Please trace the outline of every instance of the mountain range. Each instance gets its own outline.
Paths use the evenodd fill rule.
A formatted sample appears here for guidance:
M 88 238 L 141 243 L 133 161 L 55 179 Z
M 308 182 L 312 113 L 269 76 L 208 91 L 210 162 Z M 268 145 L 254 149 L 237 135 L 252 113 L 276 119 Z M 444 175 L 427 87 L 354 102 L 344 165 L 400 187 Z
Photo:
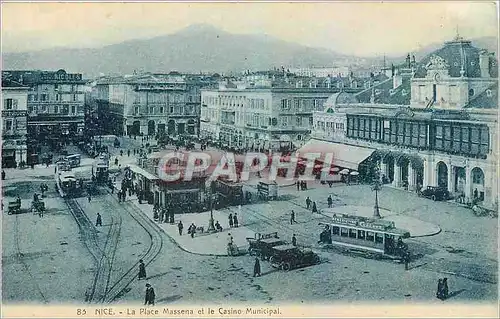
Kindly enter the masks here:
M 202 24 L 190 26 L 176 33 L 148 39 L 138 39 L 96 48 L 55 48 L 32 52 L 6 53 L 2 54 L 2 69 L 31 69 L 54 70 L 63 68 L 68 72 L 83 73 L 85 78 L 91 78 L 102 74 L 130 74 L 136 71 L 163 73 L 173 71 L 197 73 L 202 72 L 240 72 L 246 70 L 265 70 L 281 66 L 308 67 L 306 66 L 359 65 L 367 66 L 382 63 L 382 57 L 360 57 L 345 55 L 326 49 L 309 47 L 281 40 L 265 35 L 246 35 L 229 33 L 209 25 Z M 495 52 L 497 51 L 497 39 L 492 36 L 472 40 L 474 45 Z M 419 59 L 442 46 L 442 42 L 425 47 L 413 54 Z M 387 62 L 404 60 L 404 57 L 387 58 Z

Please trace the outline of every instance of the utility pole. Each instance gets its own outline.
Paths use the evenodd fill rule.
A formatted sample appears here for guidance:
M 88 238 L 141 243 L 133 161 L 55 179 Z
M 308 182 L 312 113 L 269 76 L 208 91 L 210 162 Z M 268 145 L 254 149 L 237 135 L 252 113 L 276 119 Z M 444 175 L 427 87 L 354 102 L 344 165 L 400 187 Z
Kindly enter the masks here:
M 210 217 L 209 221 L 208 232 L 212 233 L 216 231 L 214 223 L 213 212 L 213 198 L 215 186 L 215 181 L 211 181 L 210 184 Z
M 375 196 L 374 213 L 373 217 L 379 219 L 381 218 L 378 201 L 378 192 L 381 188 L 380 175 L 380 169 L 377 164 L 374 178 L 373 181 L 372 188 L 375 192 Z

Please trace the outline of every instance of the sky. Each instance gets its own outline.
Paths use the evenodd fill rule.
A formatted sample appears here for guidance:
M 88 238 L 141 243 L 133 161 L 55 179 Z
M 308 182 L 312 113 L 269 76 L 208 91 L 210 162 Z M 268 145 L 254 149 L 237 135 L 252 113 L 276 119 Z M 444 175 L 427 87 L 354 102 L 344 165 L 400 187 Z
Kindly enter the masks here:
M 328 2 L 230 3 L 226 2 L 160 3 L 33 3 L 2 3 L 2 52 L 34 51 L 54 47 L 99 47 L 138 38 L 148 38 L 174 33 L 192 24 L 210 24 L 227 32 L 247 34 L 265 34 L 284 40 L 314 47 L 328 48 L 340 53 L 362 56 L 386 55 L 399 55 L 435 43 L 451 40 L 456 34 L 458 28 L 460 35 L 469 38 L 488 36 L 498 36 L 498 12 L 495 2 L 454 2 Z

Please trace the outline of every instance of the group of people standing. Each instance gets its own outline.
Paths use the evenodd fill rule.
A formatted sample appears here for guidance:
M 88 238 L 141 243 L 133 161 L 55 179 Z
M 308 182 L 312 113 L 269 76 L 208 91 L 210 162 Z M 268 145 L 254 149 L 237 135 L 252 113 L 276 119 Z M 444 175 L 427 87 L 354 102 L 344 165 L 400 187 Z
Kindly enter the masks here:
M 303 190 L 302 191 L 308 190 L 307 189 L 307 182 L 305 181 L 297 181 L 296 183 L 297 191 Z
M 318 212 L 316 202 L 313 202 L 308 195 L 305 201 L 307 210 L 308 209 L 311 209 L 312 213 L 316 213 Z
M 228 219 L 229 227 L 231 228 L 235 227 L 235 228 L 239 227 L 239 221 L 237 215 L 237 213 L 234 213 L 234 216 L 233 214 L 229 214 Z

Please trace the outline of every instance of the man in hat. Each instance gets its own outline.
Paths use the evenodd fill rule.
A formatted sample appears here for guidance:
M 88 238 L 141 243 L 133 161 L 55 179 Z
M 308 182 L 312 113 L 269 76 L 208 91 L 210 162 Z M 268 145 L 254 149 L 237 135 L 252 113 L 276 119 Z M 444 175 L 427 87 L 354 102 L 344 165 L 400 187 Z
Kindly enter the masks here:
M 296 236 L 297 235 L 293 234 L 292 239 L 292 244 L 293 246 L 297 246 L 297 241 Z
M 254 270 L 253 277 L 257 276 L 261 276 L 261 269 L 260 262 L 258 257 L 256 257 L 255 260 L 254 266 Z
M 310 200 L 309 195 L 306 199 L 306 208 L 309 209 L 311 204 L 311 198 Z
M 179 221 L 178 226 L 179 235 L 182 236 L 183 226 L 182 221 Z
M 146 279 L 147 276 L 146 273 L 145 265 L 142 259 L 139 262 L 139 271 L 138 278 L 139 280 L 144 279 Z
M 297 223 L 295 219 L 295 213 L 292 209 L 290 219 L 290 224 Z
M 102 218 L 99 212 L 97 214 L 96 226 L 102 226 Z
M 145 297 L 145 301 L 144 305 L 153 305 L 154 307 L 155 297 L 155 293 L 153 288 L 148 282 L 146 285 Z

